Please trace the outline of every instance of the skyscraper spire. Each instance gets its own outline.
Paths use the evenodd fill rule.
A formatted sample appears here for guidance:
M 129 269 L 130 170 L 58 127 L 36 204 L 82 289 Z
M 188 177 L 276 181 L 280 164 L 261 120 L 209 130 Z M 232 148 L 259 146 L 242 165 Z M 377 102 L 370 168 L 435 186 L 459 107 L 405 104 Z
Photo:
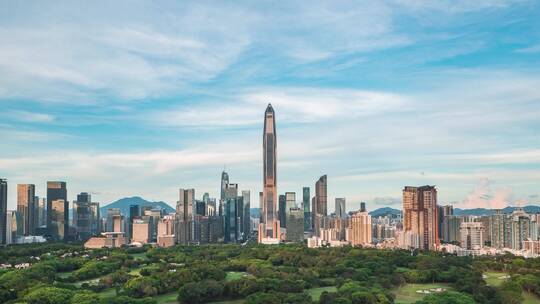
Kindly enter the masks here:
M 263 135 L 263 190 L 262 213 L 262 221 L 259 226 L 258 237 L 258 242 L 279 242 L 279 224 L 278 215 L 277 192 L 277 164 L 276 153 L 277 141 L 275 119 L 275 114 L 271 104 L 269 103 L 265 111 Z

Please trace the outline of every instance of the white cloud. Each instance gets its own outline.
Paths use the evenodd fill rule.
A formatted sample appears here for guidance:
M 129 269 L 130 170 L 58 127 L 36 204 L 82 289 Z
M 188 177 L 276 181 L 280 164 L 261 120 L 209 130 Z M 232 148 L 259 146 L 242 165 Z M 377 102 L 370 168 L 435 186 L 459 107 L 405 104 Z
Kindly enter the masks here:
M 264 107 L 271 102 L 275 108 L 279 109 L 277 114 L 280 123 L 312 123 L 345 117 L 354 118 L 395 111 L 407 105 L 408 100 L 405 96 L 385 92 L 345 89 L 291 88 L 284 87 L 280 88 L 263 87 L 250 89 L 239 95 L 227 96 L 225 101 L 215 103 L 199 105 L 185 105 L 180 108 L 157 112 L 149 116 L 152 122 L 160 124 L 177 126 L 208 127 L 239 126 L 256 124 L 260 123 Z

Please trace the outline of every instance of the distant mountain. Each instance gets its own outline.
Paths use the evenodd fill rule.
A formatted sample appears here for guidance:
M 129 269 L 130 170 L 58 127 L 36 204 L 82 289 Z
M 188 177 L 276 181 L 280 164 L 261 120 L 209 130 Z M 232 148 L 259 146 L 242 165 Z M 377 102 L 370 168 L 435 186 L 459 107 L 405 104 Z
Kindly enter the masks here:
M 140 197 L 137 196 L 133 197 L 123 198 L 109 204 L 100 208 L 101 217 L 105 217 L 107 213 L 107 209 L 112 208 L 119 208 L 124 216 L 129 216 L 129 209 L 131 205 L 139 205 L 140 207 L 149 206 L 154 209 L 164 209 L 168 213 L 174 213 L 175 209 L 168 204 L 162 201 L 154 202 L 148 201 Z
M 384 207 L 372 211 L 368 213 L 373 217 L 377 217 L 389 215 L 397 215 L 401 214 L 401 210 L 396 209 L 388 207 Z
M 494 209 L 479 208 L 471 209 L 466 209 L 454 208 L 454 214 L 457 215 L 470 215 L 474 216 L 491 215 L 495 213 Z M 531 214 L 538 213 L 540 213 L 540 206 L 535 206 L 529 205 L 531 206 L 527 206 L 523 207 L 524 211 Z M 507 214 L 512 212 L 518 207 L 507 207 L 501 210 Z

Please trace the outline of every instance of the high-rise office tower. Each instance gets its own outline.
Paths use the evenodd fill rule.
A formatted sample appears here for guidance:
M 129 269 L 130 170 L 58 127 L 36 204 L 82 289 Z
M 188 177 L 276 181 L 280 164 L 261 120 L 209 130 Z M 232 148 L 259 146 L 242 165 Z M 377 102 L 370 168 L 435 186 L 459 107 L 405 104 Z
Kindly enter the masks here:
M 221 185 L 220 189 L 221 189 L 219 201 L 219 210 L 218 212 L 221 217 L 223 214 L 223 210 L 225 202 L 225 192 L 227 187 L 229 183 L 229 176 L 227 172 L 223 171 L 221 175 Z
M 6 244 L 6 238 L 7 234 L 6 230 L 7 226 L 7 180 L 5 179 L 0 178 L 0 244 Z
M 91 205 L 91 195 L 85 192 L 83 192 L 77 195 L 77 200 L 73 204 L 74 211 L 73 209 L 74 224 L 76 228 L 77 234 L 77 239 L 82 240 L 86 240 L 97 233 L 93 232 L 94 223 L 97 219 L 97 215 L 94 214 L 94 210 Z
M 279 235 L 280 227 L 278 217 L 277 184 L 277 160 L 276 156 L 277 140 L 274 109 L 269 103 L 265 113 L 263 135 L 263 201 L 262 220 L 259 226 L 258 241 L 263 243 L 264 239 L 269 239 L 269 242 L 274 242 L 279 239 Z
M 344 219 L 347 217 L 346 210 L 346 199 L 344 198 L 335 198 L 335 216 L 340 218 Z
M 319 231 L 323 226 L 321 222 L 328 215 L 327 212 L 327 176 L 323 174 L 318 180 L 315 185 L 315 197 L 313 198 L 312 219 L 314 233 L 317 237 L 320 235 Z
M 428 250 L 435 250 L 435 247 L 439 244 L 438 231 L 438 225 L 437 192 L 435 186 L 428 186 L 416 187 L 406 186 L 403 190 L 403 203 L 404 225 L 404 231 L 409 232 L 419 238 L 419 249 Z
M 366 212 L 366 204 L 365 202 L 361 202 L 360 205 L 360 212 Z
M 484 225 L 480 222 L 462 222 L 460 226 L 460 246 L 465 249 L 470 250 L 474 250 L 481 249 L 484 245 L 483 234 L 484 236 Z
M 47 223 L 47 209 L 46 211 L 47 203 L 47 199 L 45 198 L 39 198 L 38 200 L 39 218 L 39 222 L 38 226 L 41 227 L 46 227 Z
M 243 190 L 242 193 L 243 203 L 244 207 L 243 214 L 243 219 L 242 221 L 243 225 L 242 229 L 243 235 L 243 239 L 246 240 L 251 236 L 251 230 L 250 209 L 250 190 Z
M 121 210 L 118 208 L 110 208 L 108 209 L 107 210 L 107 214 L 106 227 L 105 231 L 108 232 L 114 232 L 114 217 L 116 216 L 120 216 L 121 214 Z
M 150 236 L 151 238 L 150 231 L 150 225 L 148 221 L 149 220 L 141 219 L 135 219 L 133 223 L 133 230 L 132 243 L 137 243 L 146 244 L 150 242 Z
M 188 244 L 194 241 L 194 233 L 193 210 L 194 210 L 193 206 L 195 202 L 195 189 L 179 189 L 179 200 L 177 203 L 176 209 L 177 231 L 175 235 L 179 243 L 184 244 Z
M 289 212 L 291 208 L 293 208 L 297 207 L 296 204 L 296 196 L 295 192 L 286 192 L 285 194 L 286 206 L 286 210 L 287 214 Z
M 53 239 L 60 240 L 67 240 L 69 228 L 69 216 L 68 214 L 69 210 L 69 206 L 68 202 L 62 199 L 58 199 L 51 202 L 51 209 L 49 213 L 50 217 L 50 225 L 49 231 Z
M 138 218 L 141 216 L 140 209 L 139 205 L 130 205 L 129 211 L 128 222 L 128 240 L 131 240 L 133 233 L 133 220 Z
M 194 210 L 193 206 L 195 202 L 195 189 L 179 189 L 179 201 L 177 202 L 176 211 L 177 217 L 181 220 L 187 221 L 192 219 L 193 215 L 193 210 Z
M 56 200 L 62 200 L 67 204 L 67 194 L 66 183 L 61 181 L 48 181 L 47 184 L 47 228 L 51 236 L 54 236 L 51 225 L 52 217 L 53 216 L 52 212 L 53 208 L 51 203 Z M 65 214 L 68 216 L 68 213 Z
M 315 213 L 320 215 L 327 216 L 327 175 L 322 175 L 316 183 L 315 187 L 316 195 L 315 194 L 316 202 L 316 208 Z
M 40 225 L 40 221 L 39 217 L 40 217 L 39 198 L 38 196 L 34 196 L 33 201 L 34 208 L 33 209 L 33 220 L 34 234 L 37 234 L 38 229 Z
M 362 211 L 358 211 L 351 216 L 350 227 L 348 230 L 347 237 L 352 246 L 357 246 L 370 244 L 372 241 L 372 230 L 371 217 L 366 210 Z
M 311 221 L 310 200 L 310 188 L 308 187 L 303 187 L 303 200 L 302 200 L 304 215 L 304 231 L 307 231 L 311 230 Z
M 23 223 L 23 235 L 27 236 L 35 234 L 34 218 L 35 214 L 34 215 L 35 208 L 34 204 L 35 194 L 35 185 L 31 184 L 17 184 L 17 211 L 22 215 Z
M 303 242 L 304 238 L 304 213 L 302 209 L 297 207 L 293 207 L 288 210 L 286 217 L 287 218 L 286 239 L 287 241 L 296 242 Z
M 282 228 L 286 228 L 286 199 L 285 195 L 279 195 L 278 200 L 278 216 L 281 229 Z

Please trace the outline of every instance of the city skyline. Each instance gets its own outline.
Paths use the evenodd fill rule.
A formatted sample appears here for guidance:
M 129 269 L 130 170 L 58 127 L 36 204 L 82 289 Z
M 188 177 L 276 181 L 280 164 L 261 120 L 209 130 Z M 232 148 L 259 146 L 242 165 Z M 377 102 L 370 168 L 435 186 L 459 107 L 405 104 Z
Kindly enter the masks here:
M 90 7 L 83 15 L 75 4 L 49 5 L 3 2 L 0 6 L 0 37 L 6 42 L 0 51 L 0 136 L 3 142 L 0 151 L 0 178 L 8 178 L 8 210 L 17 209 L 17 184 L 34 184 L 36 195 L 46 197 L 46 181 L 66 181 L 68 201 L 72 202 L 78 192 L 87 192 L 104 205 L 122 197 L 136 195 L 175 206 L 178 188 L 189 186 L 219 198 L 219 176 L 224 166 L 233 179 L 254 195 L 262 191 L 260 152 L 260 113 L 269 101 L 276 108 L 280 135 L 278 155 L 279 193 L 296 192 L 298 201 L 303 186 L 310 186 L 313 193 L 316 177 L 328 175 L 328 199 L 332 211 L 335 198 L 345 197 L 348 210 L 357 210 L 361 201 L 368 202 L 372 210 L 384 206 L 400 208 L 403 185 L 437 185 L 439 202 L 462 208 L 539 204 L 540 158 L 540 90 L 538 20 L 539 5 L 532 1 L 484 1 L 474 4 L 464 1 L 447 5 L 440 2 L 389 3 L 359 3 L 334 6 L 317 3 L 307 6 L 296 3 L 274 5 L 194 4 L 103 4 Z M 167 10 L 167 17 L 152 18 Z M 121 12 L 130 19 L 117 18 Z M 187 31 L 185 24 L 196 25 Z

